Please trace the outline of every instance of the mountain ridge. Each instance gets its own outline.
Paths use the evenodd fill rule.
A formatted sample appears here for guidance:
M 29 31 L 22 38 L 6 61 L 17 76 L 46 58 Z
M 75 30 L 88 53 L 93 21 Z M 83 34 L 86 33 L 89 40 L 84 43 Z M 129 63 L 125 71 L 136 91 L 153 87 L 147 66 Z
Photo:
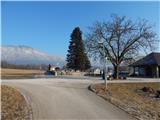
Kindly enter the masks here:
M 44 52 L 42 52 L 39 50 L 33 48 L 29 46 L 21 45 L 15 46 L 17 45 L 4 45 L 2 46 L 1 47 L 1 60 L 7 61 L 7 62 L 15 64 L 52 64 L 60 66 L 63 66 L 65 63 L 65 59 L 63 57 L 50 55 Z

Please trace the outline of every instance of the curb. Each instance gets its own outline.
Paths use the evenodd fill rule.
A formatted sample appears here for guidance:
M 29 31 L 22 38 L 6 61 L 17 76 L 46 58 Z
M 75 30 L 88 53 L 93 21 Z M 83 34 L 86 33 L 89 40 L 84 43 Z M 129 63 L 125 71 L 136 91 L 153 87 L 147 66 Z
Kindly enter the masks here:
M 110 103 L 115 106 L 122 110 L 128 114 L 132 116 L 130 117 L 134 117 L 132 118 L 138 120 L 143 120 L 141 119 L 140 119 L 135 116 L 131 114 L 127 111 L 125 111 L 125 108 L 124 108 L 120 106 L 119 106 L 113 102 L 112 103 L 113 100 L 119 102 L 121 102 L 117 99 L 113 98 L 101 95 L 102 94 L 97 94 L 96 90 L 93 88 L 93 84 L 92 84 L 88 86 L 88 90 L 92 91 L 93 92 L 98 96 L 102 98 Z
M 33 120 L 33 113 L 31 105 L 30 105 L 28 100 L 26 96 L 20 91 L 18 90 L 20 93 L 24 98 L 27 104 L 27 105 L 29 112 L 29 120 Z
M 93 89 L 92 85 L 93 86 L 92 84 L 88 86 L 88 90 L 92 91 L 92 92 L 96 93 L 96 91 L 97 90 Z

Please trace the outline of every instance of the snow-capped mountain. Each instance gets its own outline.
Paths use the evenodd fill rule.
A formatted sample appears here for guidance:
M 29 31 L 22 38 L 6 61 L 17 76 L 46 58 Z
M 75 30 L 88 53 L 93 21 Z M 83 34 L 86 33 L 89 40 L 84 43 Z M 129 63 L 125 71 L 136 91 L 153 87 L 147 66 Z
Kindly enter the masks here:
M 48 54 L 32 48 L 27 46 L 15 46 L 9 45 L 7 46 L 1 46 L 1 60 L 7 61 L 7 62 L 15 64 L 52 64 L 61 66 L 64 65 L 65 61 L 64 58 L 61 57 L 48 55 Z

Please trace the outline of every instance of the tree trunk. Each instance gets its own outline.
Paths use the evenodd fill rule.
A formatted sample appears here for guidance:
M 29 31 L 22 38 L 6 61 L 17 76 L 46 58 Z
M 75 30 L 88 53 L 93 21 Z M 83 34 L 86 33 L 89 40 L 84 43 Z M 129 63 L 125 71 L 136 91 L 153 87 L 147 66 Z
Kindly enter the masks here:
M 114 65 L 114 77 L 115 79 L 119 79 L 119 65 Z

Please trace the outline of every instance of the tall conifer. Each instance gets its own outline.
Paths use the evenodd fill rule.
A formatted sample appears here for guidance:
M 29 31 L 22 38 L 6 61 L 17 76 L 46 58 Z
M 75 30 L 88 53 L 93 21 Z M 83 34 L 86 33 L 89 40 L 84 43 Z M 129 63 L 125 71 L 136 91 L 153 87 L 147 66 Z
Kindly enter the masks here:
M 86 52 L 85 54 L 85 50 L 82 38 L 82 33 L 79 27 L 76 27 L 73 31 L 71 35 L 71 39 L 69 43 L 67 58 L 67 68 L 76 70 L 80 70 L 82 71 L 87 69 L 90 68 L 90 62 L 88 58 Z

